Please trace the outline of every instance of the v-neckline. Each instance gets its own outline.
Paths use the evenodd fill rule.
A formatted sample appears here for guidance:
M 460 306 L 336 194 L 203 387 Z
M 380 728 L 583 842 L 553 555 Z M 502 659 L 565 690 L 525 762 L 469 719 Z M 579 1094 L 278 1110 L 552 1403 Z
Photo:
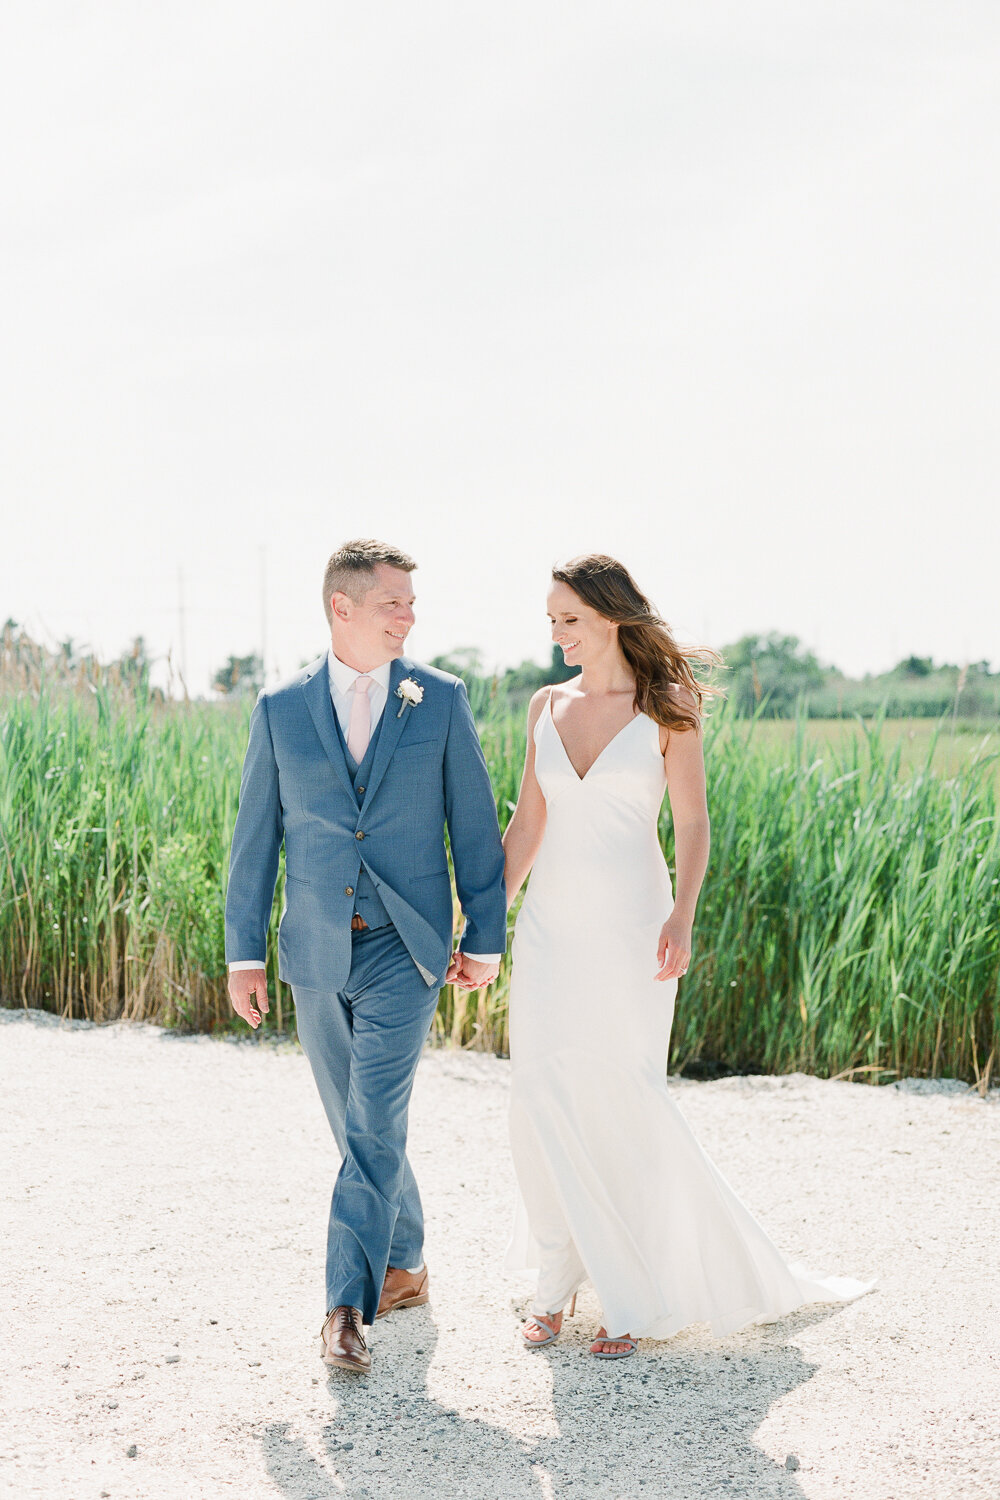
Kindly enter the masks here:
M 641 712 L 634 714 L 608 741 L 583 775 L 578 772 L 569 755 L 555 721 L 552 712 L 551 693 L 546 704 L 554 733 L 569 767 L 580 784 L 584 783 L 599 762 L 615 742 L 634 721 L 644 716 Z

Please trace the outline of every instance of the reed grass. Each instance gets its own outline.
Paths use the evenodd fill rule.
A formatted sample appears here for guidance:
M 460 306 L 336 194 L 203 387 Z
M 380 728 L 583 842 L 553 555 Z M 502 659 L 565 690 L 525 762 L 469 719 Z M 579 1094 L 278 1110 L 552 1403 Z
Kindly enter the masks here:
M 994 755 L 970 755 L 960 773 L 943 777 L 930 769 L 937 746 L 928 741 L 924 762 L 903 773 L 904 743 L 890 747 L 885 724 L 877 719 L 836 748 L 816 746 L 803 719 L 783 754 L 758 746 L 722 718 L 708 731 L 713 841 L 711 872 L 698 919 L 694 959 L 680 996 L 673 1038 L 674 1065 L 682 1069 L 704 1059 L 722 1058 L 730 1067 L 780 1071 L 799 1069 L 827 1076 L 954 1076 L 980 1082 L 1000 1045 L 1000 839 Z M 669 830 L 663 821 L 664 844 L 671 859 Z
M 813 721 L 800 720 L 782 743 L 722 711 L 713 713 L 706 736 L 713 832 L 712 860 L 698 915 L 693 959 L 678 999 L 670 1065 L 675 1069 L 798 1070 L 877 1081 L 905 1075 L 960 1077 L 984 1087 L 1000 1055 L 1000 839 L 995 752 L 971 750 L 947 776 L 932 768 L 939 747 L 929 739 L 920 760 L 878 719 L 853 735 L 825 741 Z M 200 1030 L 232 1026 L 225 977 L 222 917 L 229 846 L 250 706 L 163 702 L 139 689 L 87 682 L 74 692 L 40 682 L 0 704 L 0 996 L 6 1005 L 38 1006 L 67 1017 L 145 1019 Z M 445 988 L 435 1020 L 435 1036 L 461 1045 L 506 1052 L 509 958 L 496 982 L 483 996 Z M 475 705 L 503 826 L 516 800 L 524 749 L 524 723 L 484 689 Z M 292 999 L 276 974 L 276 927 L 283 894 L 280 873 L 270 932 L 271 1028 L 294 1027 Z M 660 821 L 665 854 L 674 866 L 667 810 Z

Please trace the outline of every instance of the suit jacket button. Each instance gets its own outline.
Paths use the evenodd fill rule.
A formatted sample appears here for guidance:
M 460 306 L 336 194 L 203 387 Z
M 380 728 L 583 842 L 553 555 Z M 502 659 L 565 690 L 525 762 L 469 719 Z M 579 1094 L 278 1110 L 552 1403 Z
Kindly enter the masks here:
M 354 893 L 354 888 L 349 885 L 345 887 L 345 892 L 348 896 L 352 896 Z
M 358 841 L 365 839 L 365 834 L 361 831 L 357 831 L 355 836 Z
M 358 793 L 363 794 L 365 793 L 366 789 L 364 786 L 359 786 L 357 789 Z

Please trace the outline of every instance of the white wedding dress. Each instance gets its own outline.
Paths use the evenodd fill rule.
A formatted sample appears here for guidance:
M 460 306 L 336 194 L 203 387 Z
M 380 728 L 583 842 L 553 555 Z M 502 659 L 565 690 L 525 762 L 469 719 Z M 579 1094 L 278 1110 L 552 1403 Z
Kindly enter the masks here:
M 848 1300 L 871 1284 L 812 1275 L 789 1264 L 703 1152 L 667 1089 L 666 1058 L 677 984 L 655 981 L 657 938 L 674 901 L 670 881 L 656 826 L 666 784 L 657 723 L 640 713 L 614 737 L 582 780 L 571 764 L 546 703 L 535 727 L 536 774 L 548 808 L 545 833 L 515 929 L 510 1000 L 511 1095 L 510 1135 L 520 1194 L 506 1270 L 539 1272 L 533 1312 L 556 1312 L 585 1279 L 595 1287 L 608 1333 L 665 1338 L 693 1322 L 706 1322 L 721 1336 L 754 1321 L 777 1319 L 805 1303 Z

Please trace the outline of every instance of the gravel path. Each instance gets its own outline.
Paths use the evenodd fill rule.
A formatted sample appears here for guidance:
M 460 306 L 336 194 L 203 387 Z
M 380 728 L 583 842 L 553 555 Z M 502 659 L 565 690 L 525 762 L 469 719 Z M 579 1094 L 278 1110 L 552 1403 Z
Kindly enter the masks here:
M 504 1134 L 508 1065 L 494 1058 L 437 1051 L 422 1060 L 411 1111 L 411 1151 L 426 1203 L 433 1302 L 377 1325 L 370 1380 L 327 1371 L 319 1360 L 324 1224 L 337 1159 L 304 1058 L 294 1046 L 177 1037 L 150 1027 L 65 1024 L 33 1012 L 0 1011 L 0 1158 L 3 1163 L 2 1321 L 8 1329 L 0 1372 L 0 1489 L 23 1500 L 216 1500 L 332 1500 L 336 1497 L 486 1500 L 728 1496 L 883 1500 L 1000 1494 L 1000 1359 L 998 1353 L 1000 1107 L 956 1085 L 871 1088 L 798 1076 L 676 1083 L 677 1097 L 700 1139 L 788 1253 L 829 1272 L 879 1277 L 878 1290 L 845 1309 L 820 1308 L 715 1343 L 699 1328 L 616 1365 L 586 1356 L 597 1310 L 587 1293 L 558 1346 L 535 1354 L 519 1348 L 518 1325 L 530 1292 L 499 1273 L 513 1187 Z

